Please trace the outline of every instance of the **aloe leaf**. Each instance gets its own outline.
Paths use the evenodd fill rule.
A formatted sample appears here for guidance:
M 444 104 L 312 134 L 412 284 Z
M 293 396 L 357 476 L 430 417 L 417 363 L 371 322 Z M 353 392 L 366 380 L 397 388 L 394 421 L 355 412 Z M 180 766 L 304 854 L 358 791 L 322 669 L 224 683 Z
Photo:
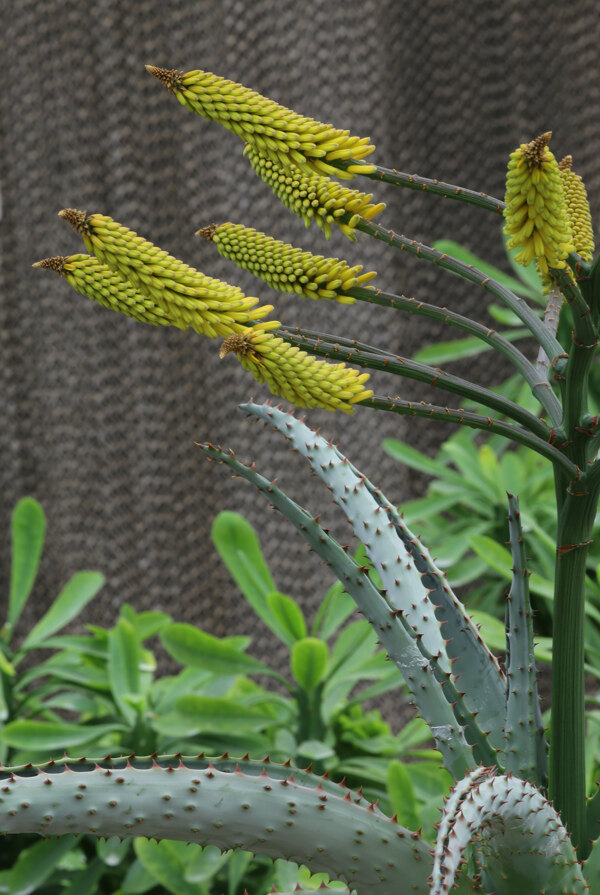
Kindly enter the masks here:
M 452 659 L 452 675 L 459 677 L 465 704 L 477 720 L 477 729 L 486 733 L 470 741 L 481 746 L 482 752 L 475 751 L 476 759 L 490 763 L 488 748 L 497 751 L 503 748 L 504 679 L 496 661 L 426 550 L 408 529 L 394 506 L 335 448 L 290 415 L 264 405 L 245 405 L 244 409 L 273 425 L 291 439 L 293 446 L 308 459 L 314 471 L 329 485 L 336 501 L 343 508 L 357 535 L 363 541 L 372 562 L 382 580 L 388 602 L 396 611 L 400 611 L 421 639 L 424 649 L 437 656 L 439 667 L 449 672 Z
M 426 843 L 343 786 L 312 775 L 283 767 L 261 762 L 204 761 L 176 759 L 165 767 L 153 761 L 103 763 L 91 767 L 79 762 L 58 763 L 36 775 L 27 769 L 3 772 L 3 807 L 1 827 L 3 832 L 37 832 L 49 837 L 74 832 L 99 836 L 146 837 L 214 845 L 223 850 L 235 848 L 310 865 L 312 871 L 341 877 L 351 888 L 379 895 L 397 895 L 401 891 L 427 895 L 432 862 Z
M 424 651 L 421 640 L 400 613 L 390 607 L 384 594 L 376 588 L 366 571 L 361 568 L 330 535 L 323 530 L 307 511 L 300 507 L 274 484 L 237 460 L 232 453 L 225 453 L 211 445 L 201 445 L 202 449 L 213 459 L 226 463 L 240 476 L 254 484 L 267 498 L 300 532 L 317 554 L 331 566 L 346 589 L 375 630 L 383 646 L 402 674 L 423 717 L 427 722 L 446 766 L 455 778 L 461 777 L 474 761 L 463 731 L 464 722 L 456 718 L 455 711 L 461 703 L 461 698 L 452 685 L 447 696 L 441 682 L 449 683 L 448 677 L 439 667 L 437 659 Z
M 46 522 L 44 513 L 38 502 L 31 498 L 24 498 L 18 503 L 13 512 L 11 521 L 12 533 L 12 559 L 7 622 L 7 643 L 29 596 L 35 580 L 44 543 Z
M 531 607 L 529 598 L 528 573 L 518 500 L 514 495 L 508 494 L 508 514 L 510 546 L 513 562 L 512 570 L 513 576 L 507 602 L 506 627 L 507 659 L 506 663 L 507 673 L 505 771 L 529 780 L 537 786 L 544 785 L 548 778 L 548 748 L 545 738 L 537 684 Z
M 22 645 L 21 649 L 28 650 L 38 646 L 49 637 L 72 621 L 95 596 L 104 584 L 104 577 L 98 572 L 79 572 L 74 575 L 65 586 L 50 608 L 33 628 Z
M 444 895 L 451 890 L 454 878 L 469 846 L 476 843 L 486 891 L 505 892 L 515 895 L 530 895 L 534 893 L 584 895 L 585 883 L 572 843 L 554 808 L 531 783 L 511 775 L 497 776 L 488 768 L 477 768 L 456 786 L 445 804 L 435 847 L 431 895 Z

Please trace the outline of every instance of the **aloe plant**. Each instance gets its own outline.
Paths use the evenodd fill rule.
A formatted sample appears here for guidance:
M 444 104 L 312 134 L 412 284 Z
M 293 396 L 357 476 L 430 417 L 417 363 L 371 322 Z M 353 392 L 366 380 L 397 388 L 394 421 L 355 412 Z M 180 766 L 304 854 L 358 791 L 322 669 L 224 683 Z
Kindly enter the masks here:
M 360 231 L 484 289 L 517 319 L 539 347 L 533 361 L 510 338 L 454 311 L 373 288 L 359 266 L 299 251 L 239 225 L 209 225 L 198 231 L 224 255 L 284 291 L 343 304 L 359 300 L 441 321 L 484 343 L 510 361 L 538 404 L 535 412 L 497 391 L 415 359 L 401 357 L 352 339 L 287 328 L 265 318 L 272 309 L 182 263 L 107 216 L 66 209 L 59 214 L 80 234 L 90 255 L 58 256 L 36 264 L 56 271 L 87 297 L 146 323 L 188 328 L 221 342 L 220 357 L 234 354 L 253 377 L 296 405 L 354 412 L 356 406 L 454 423 L 501 437 L 537 453 L 552 463 L 558 514 L 555 567 L 552 720 L 548 746 L 539 707 L 526 556 L 517 497 L 508 497 L 508 532 L 512 569 L 506 624 L 507 661 L 502 669 L 431 556 L 390 502 L 335 446 L 292 415 L 269 405 L 244 405 L 245 412 L 283 434 L 323 480 L 349 520 L 370 561 L 361 565 L 275 483 L 221 449 L 205 443 L 204 452 L 256 486 L 299 530 L 316 553 L 332 567 L 402 674 L 455 785 L 442 813 L 433 855 L 420 835 L 388 817 L 361 795 L 308 770 L 247 759 L 164 756 L 95 761 L 66 759 L 4 770 L 1 791 L 2 831 L 177 839 L 295 860 L 340 879 L 358 892 L 467 892 L 526 893 L 599 892 L 599 794 L 586 801 L 584 686 L 584 618 L 586 563 L 600 491 L 600 419 L 588 411 L 589 377 L 596 354 L 600 321 L 600 264 L 595 259 L 586 192 L 568 157 L 558 163 L 548 147 L 550 132 L 518 147 L 508 163 L 506 200 L 365 162 L 374 148 L 368 140 L 304 117 L 237 84 L 201 71 L 186 72 L 148 68 L 188 110 L 222 124 L 240 137 L 253 168 L 294 213 L 328 233 L 336 225 L 352 240 Z M 335 183 L 334 179 L 362 177 L 469 203 L 483 211 L 504 216 L 508 245 L 519 264 L 536 266 L 548 297 L 542 318 L 511 287 L 486 271 L 373 222 L 384 209 L 371 196 Z M 367 369 L 418 380 L 460 397 L 455 408 L 372 393 Z M 557 337 L 558 308 L 564 304 L 573 328 L 567 350 Z M 316 648 L 304 671 L 316 681 L 322 658 Z

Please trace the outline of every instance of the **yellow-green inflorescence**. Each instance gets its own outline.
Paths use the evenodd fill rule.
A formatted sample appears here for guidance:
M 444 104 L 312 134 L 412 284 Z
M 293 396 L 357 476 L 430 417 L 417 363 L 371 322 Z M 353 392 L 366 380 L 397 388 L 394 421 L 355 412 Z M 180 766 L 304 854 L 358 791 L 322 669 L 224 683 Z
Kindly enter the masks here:
M 68 257 L 58 256 L 36 262 L 33 267 L 51 269 L 64 276 L 68 283 L 78 292 L 97 302 L 104 307 L 120 312 L 138 321 L 154 325 L 171 325 L 172 322 L 167 313 L 152 299 L 141 293 L 104 264 L 99 261 L 93 256 L 85 254 L 76 254 Z
M 216 121 L 252 145 L 262 154 L 285 167 L 293 165 L 308 174 L 317 173 L 336 176 L 342 179 L 352 179 L 355 172 L 352 160 L 361 160 L 375 149 L 368 139 L 351 136 L 348 132 L 303 116 L 237 83 L 201 70 L 185 72 L 146 66 L 147 70 L 156 77 L 187 108 L 211 121 Z M 374 166 L 362 166 L 361 171 L 366 174 L 375 171 Z M 336 161 L 343 162 L 345 170 L 341 170 L 330 163 Z
M 314 219 L 329 240 L 331 236 L 331 225 L 336 224 L 349 239 L 356 240 L 355 228 L 361 218 L 372 219 L 385 208 L 385 203 L 371 204 L 372 194 L 365 194 L 342 185 L 321 174 L 307 173 L 292 165 L 283 166 L 260 152 L 252 145 L 247 143 L 244 152 L 258 176 L 265 182 L 288 209 L 300 217 L 308 228 Z
M 595 247 L 591 215 L 587 194 L 582 178 L 572 170 L 572 156 L 568 155 L 560 161 L 558 165 L 562 181 L 563 193 L 572 234 L 575 250 L 587 263 L 592 261 Z
M 510 155 L 506 184 L 505 232 L 509 238 L 508 247 L 521 249 L 514 259 L 524 266 L 536 260 L 541 274 L 548 277 L 550 269 L 566 268 L 565 259 L 574 247 L 563 191 L 562 178 L 556 159 L 547 147 L 552 132 L 547 132 L 527 144 L 523 144 Z
M 372 396 L 372 391 L 363 387 L 369 377 L 367 373 L 361 373 L 343 363 L 333 364 L 315 358 L 296 346 L 290 344 L 269 331 L 280 326 L 277 321 L 258 323 L 241 334 L 236 334 L 223 341 L 219 356 L 224 357 L 229 353 L 235 353 L 243 366 L 260 382 L 266 383 L 273 394 L 280 395 L 297 406 L 308 408 L 315 407 L 353 413 L 353 404 Z
M 316 255 L 275 239 L 259 231 L 232 223 L 225 223 L 220 225 L 213 225 L 200 229 L 197 234 L 213 242 L 221 255 L 260 278 L 277 290 L 315 299 L 328 299 L 347 304 L 353 303 L 354 299 L 346 293 L 355 286 L 361 286 L 376 276 L 375 272 L 361 274 L 362 265 L 350 267 L 345 261 Z
M 183 329 L 189 327 L 201 334 L 214 338 L 238 332 L 273 311 L 271 305 L 256 307 L 259 299 L 246 296 L 239 288 L 208 276 L 185 264 L 105 215 L 97 214 L 90 215 L 74 209 L 65 209 L 59 213 L 82 237 L 86 246 L 98 259 L 131 286 L 151 300 L 168 315 L 170 323 Z

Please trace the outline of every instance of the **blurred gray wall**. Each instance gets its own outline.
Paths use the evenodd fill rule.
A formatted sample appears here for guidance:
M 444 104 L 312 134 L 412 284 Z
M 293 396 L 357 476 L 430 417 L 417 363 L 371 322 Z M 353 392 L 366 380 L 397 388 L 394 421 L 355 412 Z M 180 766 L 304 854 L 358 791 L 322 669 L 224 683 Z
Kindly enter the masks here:
M 247 610 L 210 544 L 210 526 L 219 509 L 238 509 L 257 526 L 279 589 L 295 595 L 310 614 L 332 578 L 291 529 L 246 485 L 205 459 L 193 442 L 208 440 L 230 447 L 316 512 L 346 541 L 349 536 L 327 493 L 273 435 L 248 424 L 237 409 L 238 402 L 269 395 L 229 358 L 219 362 L 217 344 L 191 333 L 144 326 L 91 304 L 51 273 L 30 268 L 38 258 L 81 251 L 79 239 L 56 215 L 65 205 L 108 214 L 209 275 L 228 279 L 275 306 L 282 321 L 359 338 L 408 354 L 437 332 L 427 322 L 369 306 L 340 307 L 279 295 L 221 259 L 213 248 L 193 235 L 201 225 L 229 220 L 262 229 L 279 238 L 377 270 L 381 287 L 448 306 L 486 322 L 486 294 L 427 265 L 362 238 L 354 245 L 336 233 L 329 244 L 285 210 L 246 165 L 238 138 L 182 108 L 143 68 L 146 63 L 185 70 L 203 68 L 238 81 L 302 113 L 372 138 L 379 163 L 502 195 L 508 154 L 517 144 L 551 128 L 556 155 L 571 153 L 586 182 L 596 220 L 600 212 L 598 10 L 594 2 L 443 2 L 243 0 L 94 0 L 3 0 L 0 26 L 1 234 L 0 353 L 0 593 L 7 594 L 9 516 L 15 501 L 28 493 L 42 502 L 48 517 L 48 540 L 29 618 L 39 615 L 72 572 L 84 568 L 103 570 L 108 583 L 85 618 L 111 625 L 123 600 L 139 608 L 160 608 L 216 634 L 255 633 L 259 653 L 269 641 Z M 307 415 L 398 503 L 417 494 L 424 481 L 385 457 L 379 442 L 392 434 L 432 452 L 451 429 L 359 408 L 352 417 L 316 411 Z M 381 221 L 424 242 L 450 236 L 497 263 L 504 263 L 499 218 L 482 210 L 404 190 L 375 186 L 375 196 L 389 203 Z M 501 381 L 507 371 L 487 356 L 468 371 L 489 383 Z M 379 386 L 422 399 L 430 394 L 406 381 Z

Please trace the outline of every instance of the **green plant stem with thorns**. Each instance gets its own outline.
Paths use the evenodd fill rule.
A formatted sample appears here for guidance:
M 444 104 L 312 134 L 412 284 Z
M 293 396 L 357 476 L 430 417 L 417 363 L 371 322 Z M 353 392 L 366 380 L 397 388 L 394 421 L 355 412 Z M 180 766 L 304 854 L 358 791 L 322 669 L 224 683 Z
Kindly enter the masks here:
M 502 669 L 425 546 L 408 528 L 400 512 L 335 446 L 292 415 L 268 404 L 243 404 L 248 416 L 282 434 L 328 488 L 361 542 L 367 560 L 361 565 L 306 511 L 276 485 L 226 451 L 206 442 L 203 452 L 258 488 L 334 571 L 402 675 L 455 785 L 442 811 L 433 858 L 420 835 L 399 827 L 339 785 L 306 772 L 293 776 L 286 765 L 266 769 L 251 761 L 189 761 L 108 765 L 70 774 L 50 766 L 35 781 L 27 768 L 13 769 L 0 796 L 6 831 L 168 837 L 294 858 L 337 875 L 361 893 L 476 891 L 510 895 L 600 894 L 600 792 L 586 801 L 584 655 L 586 561 L 600 494 L 600 420 L 589 412 L 589 381 L 600 335 L 600 259 L 595 258 L 587 194 L 567 155 L 559 164 L 548 148 L 550 131 L 519 147 L 509 157 L 505 202 L 475 191 L 365 162 L 373 147 L 367 140 L 304 117 L 233 82 L 200 70 L 187 72 L 146 67 L 191 112 L 221 124 L 241 138 L 254 171 L 307 226 L 314 220 L 328 236 L 335 225 L 352 240 L 360 233 L 408 253 L 483 290 L 503 304 L 504 319 L 518 320 L 536 344 L 533 363 L 509 337 L 451 310 L 363 285 L 375 275 L 340 260 L 313 255 L 237 224 L 210 224 L 197 231 L 225 257 L 282 291 L 343 304 L 359 300 L 439 321 L 476 338 L 514 365 L 540 406 L 540 417 L 503 394 L 432 366 L 364 343 L 262 320 L 273 309 L 179 261 L 106 215 L 65 208 L 60 214 L 81 236 L 90 255 L 57 256 L 37 263 L 62 275 L 78 292 L 142 322 L 192 329 L 211 338 L 221 337 L 220 358 L 233 354 L 254 378 L 297 406 L 352 412 L 354 406 L 454 423 L 516 442 L 548 459 L 553 465 L 558 521 L 554 591 L 553 670 L 550 745 L 546 743 L 537 686 L 526 552 L 517 497 L 508 495 L 512 581 L 506 607 L 506 668 Z M 330 179 L 349 180 L 356 176 L 467 203 L 505 217 L 504 233 L 519 265 L 535 264 L 549 299 L 542 319 L 521 297 L 513 279 L 498 271 L 495 275 L 372 221 L 386 207 Z M 302 735 L 312 740 L 327 736 L 318 719 L 328 647 L 298 633 L 288 618 L 293 670 L 309 696 L 301 700 Z M 375 394 L 366 385 L 369 369 L 420 381 L 470 402 L 464 409 Z M 557 291 L 562 295 L 560 314 L 573 325 L 570 342 L 557 324 Z M 185 657 L 194 657 L 193 642 L 178 643 Z

